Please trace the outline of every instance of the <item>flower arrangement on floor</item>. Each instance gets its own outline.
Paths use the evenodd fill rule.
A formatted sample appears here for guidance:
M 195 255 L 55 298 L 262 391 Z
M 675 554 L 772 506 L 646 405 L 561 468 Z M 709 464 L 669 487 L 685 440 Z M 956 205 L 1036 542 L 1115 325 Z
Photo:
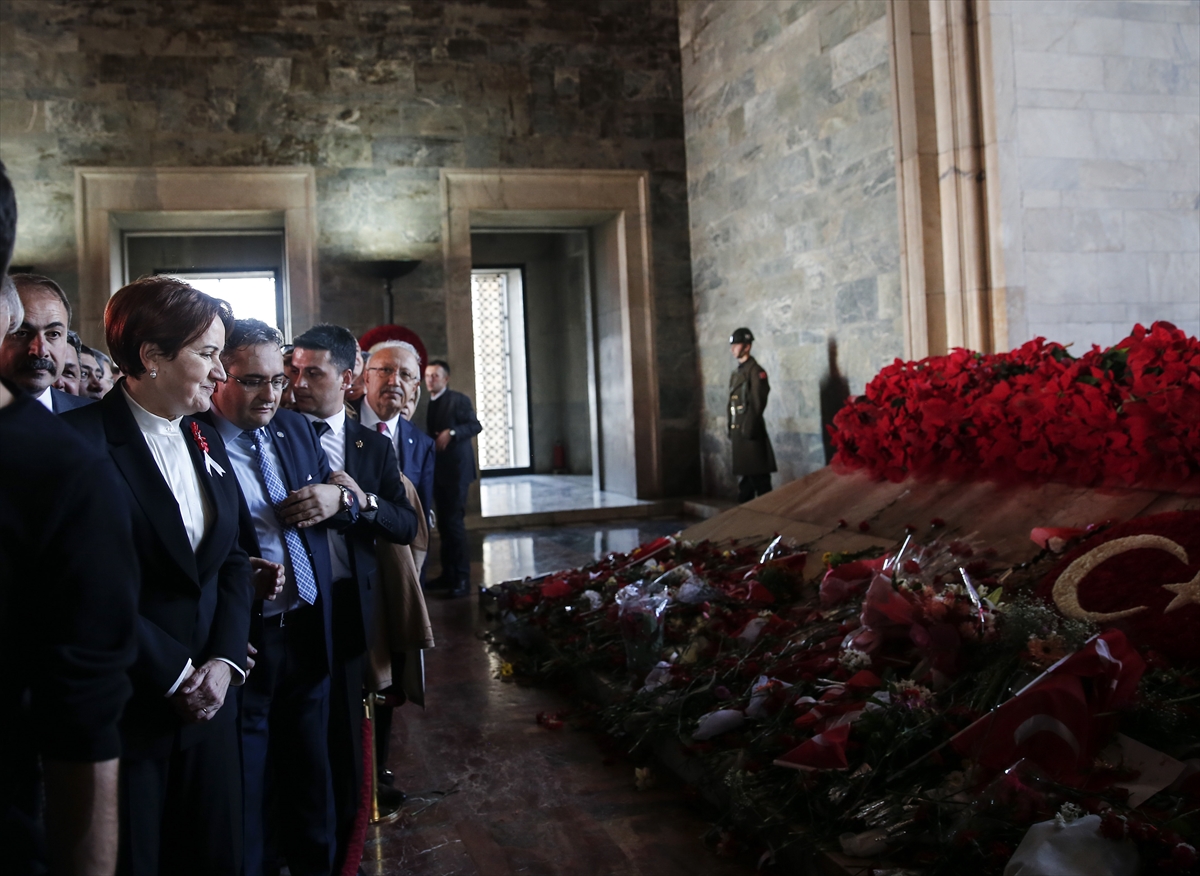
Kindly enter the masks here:
M 931 479 L 1043 482 L 1052 480 L 1078 486 L 1176 484 L 1200 473 L 1200 342 L 1167 322 L 1156 322 L 1148 329 L 1138 324 L 1127 338 L 1105 351 L 1095 346 L 1075 359 L 1064 346 L 1039 338 L 1007 353 L 982 354 L 963 349 L 913 362 L 895 361 L 868 383 L 864 395 L 850 400 L 833 420 L 834 465 L 846 469 L 861 469 L 896 482 L 910 476 Z
M 1078 822 L 1076 834 L 1163 873 L 1193 871 L 1200 827 L 1200 734 L 1200 675 L 1193 662 L 1172 658 L 1125 636 L 1121 619 L 1097 623 L 1065 615 L 1045 594 L 1079 553 L 1105 541 L 1103 527 L 1076 535 L 1066 558 L 1046 550 L 1030 563 L 1008 568 L 984 545 L 940 537 L 939 521 L 892 551 L 858 556 L 826 555 L 815 578 L 804 552 L 777 539 L 769 544 L 686 544 L 667 538 L 580 569 L 498 586 L 496 643 L 505 657 L 501 676 L 561 684 L 581 701 L 577 712 L 646 763 L 652 756 L 670 762 L 723 811 L 721 851 L 733 849 L 737 838 L 764 846 L 766 856 L 827 849 L 925 873 L 1000 873 L 1014 853 L 1025 854 L 1032 826 L 1056 836 Z M 1200 511 L 1143 520 L 1140 534 L 1165 540 L 1182 527 L 1200 531 Z M 562 715 L 538 716 L 548 730 L 562 727 Z M 1200 616 L 1200 605 L 1186 605 L 1179 612 Z

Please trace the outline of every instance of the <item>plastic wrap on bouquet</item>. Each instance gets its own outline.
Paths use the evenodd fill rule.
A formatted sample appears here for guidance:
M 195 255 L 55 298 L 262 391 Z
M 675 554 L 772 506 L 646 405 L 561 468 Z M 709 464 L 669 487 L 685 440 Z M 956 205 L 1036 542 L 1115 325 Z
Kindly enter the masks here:
M 672 598 L 660 582 L 649 583 L 641 581 L 622 587 L 614 597 L 619 609 L 619 624 L 625 647 L 628 668 L 645 672 L 656 665 L 663 645 L 663 615 Z

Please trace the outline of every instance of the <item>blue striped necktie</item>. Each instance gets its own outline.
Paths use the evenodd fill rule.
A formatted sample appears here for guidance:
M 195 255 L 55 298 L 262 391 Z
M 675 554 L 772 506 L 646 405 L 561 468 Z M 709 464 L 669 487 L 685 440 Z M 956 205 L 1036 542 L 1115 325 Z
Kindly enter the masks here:
M 312 568 L 297 527 L 283 525 L 281 521 L 286 546 L 299 596 L 307 604 L 314 604 L 317 597 L 317 589 Z M 287 492 L 268 455 L 264 450 L 264 443 L 269 440 L 265 429 L 260 429 L 253 432 L 247 431 L 243 433 L 251 442 L 261 476 L 271 502 L 277 513 L 280 505 L 286 498 Z

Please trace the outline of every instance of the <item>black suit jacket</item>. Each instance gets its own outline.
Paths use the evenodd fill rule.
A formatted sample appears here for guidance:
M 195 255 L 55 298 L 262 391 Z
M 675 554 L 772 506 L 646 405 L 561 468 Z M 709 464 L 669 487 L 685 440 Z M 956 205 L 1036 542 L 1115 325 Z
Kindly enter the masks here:
M 298 413 L 280 408 L 267 427 L 282 468 L 280 475 L 286 490 L 290 492 L 310 485 L 327 483 L 331 470 L 327 458 L 310 421 Z M 327 533 L 327 526 L 347 523 L 349 518 L 343 513 L 319 525 L 299 530 L 301 540 L 304 545 L 315 577 L 324 619 L 325 639 L 325 658 L 328 665 L 332 658 L 332 575 Z M 250 513 L 243 496 L 239 506 L 241 545 L 250 557 L 262 557 L 262 551 Z M 263 601 L 255 600 L 252 614 L 261 614 Z M 212 424 L 212 415 L 210 411 L 196 418 Z
M 371 593 L 376 568 L 375 541 L 378 537 L 397 544 L 409 544 L 418 532 L 417 515 L 406 497 L 392 443 L 387 438 L 347 417 L 345 424 L 345 471 L 366 492 L 376 494 L 380 503 L 373 521 L 359 513 L 345 532 L 357 588 L 358 606 L 347 606 L 335 616 L 339 642 L 338 649 L 343 657 L 352 657 L 365 652 L 371 639 L 373 599 Z
M 427 412 L 427 429 L 430 436 L 436 438 L 437 434 L 446 429 L 454 429 L 456 433 L 445 450 L 435 453 L 435 484 L 439 490 L 455 485 L 461 487 L 475 479 L 476 473 L 474 450 L 471 439 L 482 431 L 482 426 L 476 416 L 470 399 L 462 393 L 448 389 L 438 399 L 430 401 Z
M 57 389 L 50 388 L 53 413 L 60 414 L 91 404 L 96 400 L 88 397 L 75 396 Z
M 0 818 L 0 858 L 10 873 L 44 872 L 36 833 L 37 757 L 60 761 L 95 762 L 120 756 L 119 720 L 131 690 L 127 672 L 136 657 L 135 618 L 138 567 L 118 475 L 104 447 L 92 446 L 30 395 L 5 382 L 16 398 L 0 411 L 0 666 Z
M 202 453 L 191 438 L 192 417 L 183 417 L 181 426 L 214 515 L 210 528 L 195 554 L 191 549 L 176 501 L 158 467 L 125 399 L 122 382 L 97 404 L 83 406 L 64 415 L 63 420 L 78 429 L 95 447 L 106 446 L 127 490 L 134 542 L 142 568 L 137 627 L 138 655 L 130 674 L 134 690 L 120 727 L 126 757 L 166 757 L 178 733 L 183 748 L 201 740 L 211 724 L 182 724 L 166 695 L 190 659 L 197 668 L 212 657 L 222 657 L 245 670 L 252 595 L 248 555 L 239 543 L 241 493 L 217 430 L 206 424 L 199 425 L 213 459 L 225 472 L 224 476 L 205 471 Z M 232 697 L 227 696 L 225 708 L 233 708 Z

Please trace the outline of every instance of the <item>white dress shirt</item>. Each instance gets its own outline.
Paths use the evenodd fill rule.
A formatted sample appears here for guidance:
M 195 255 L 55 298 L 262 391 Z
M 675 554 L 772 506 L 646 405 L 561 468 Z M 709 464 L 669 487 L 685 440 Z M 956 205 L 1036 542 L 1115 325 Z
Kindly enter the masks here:
M 54 413 L 51 387 L 47 387 L 42 391 L 43 392 L 34 398 L 42 404 L 53 413 Z
M 320 435 L 320 440 L 329 462 L 332 471 L 345 471 L 345 407 L 338 407 L 337 412 L 328 418 L 322 418 L 307 413 L 303 414 L 312 422 L 324 422 L 330 427 Z M 330 528 L 327 533 L 331 557 L 332 574 L 334 580 L 348 579 L 352 577 L 349 549 L 347 544 L 346 537 Z
M 200 477 L 192 460 L 187 442 L 193 439 L 182 431 L 182 419 L 172 421 L 150 413 L 134 400 L 122 386 L 125 398 L 159 470 L 176 501 L 189 543 L 195 553 L 213 522 L 213 510 L 200 481 Z M 231 667 L 231 685 L 238 686 L 245 681 L 245 672 L 226 657 L 214 656 Z M 190 657 L 172 686 L 165 695 L 172 696 L 194 667 Z
M 448 387 L 444 387 L 436 393 L 430 394 L 430 401 L 436 400 L 439 398 L 447 391 Z
M 374 431 L 378 431 L 378 423 L 382 422 L 385 426 L 385 434 L 392 442 L 398 460 L 404 459 L 400 445 L 400 431 L 398 424 L 400 417 L 399 412 L 388 420 L 381 419 L 374 411 L 365 397 L 360 412 L 360 421 L 362 425 Z
M 269 617 L 300 607 L 300 599 L 284 538 L 284 530 L 265 486 L 253 446 L 255 442 L 244 434 L 242 429 L 223 417 L 215 407 L 211 410 L 214 424 L 223 440 L 255 528 L 261 558 L 285 566 L 285 582 L 282 592 L 273 600 L 262 600 L 262 615 Z M 284 471 L 273 438 L 273 431 L 269 425 L 263 430 L 267 436 L 263 449 L 282 481 Z

